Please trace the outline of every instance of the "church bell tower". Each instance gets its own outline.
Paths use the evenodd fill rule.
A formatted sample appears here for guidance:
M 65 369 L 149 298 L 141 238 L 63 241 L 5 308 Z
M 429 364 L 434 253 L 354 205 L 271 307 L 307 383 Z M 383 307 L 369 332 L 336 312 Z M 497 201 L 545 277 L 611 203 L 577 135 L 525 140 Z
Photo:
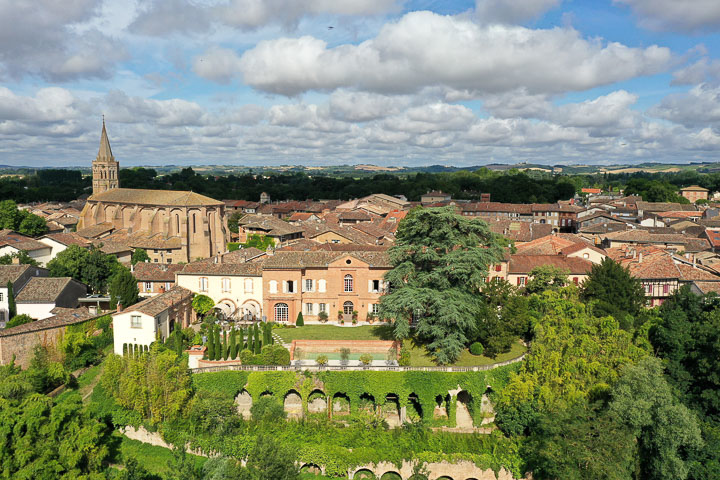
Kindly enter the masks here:
M 119 167 L 119 163 L 114 159 L 109 142 L 103 116 L 103 123 L 99 150 L 96 158 L 92 163 L 93 185 L 93 195 L 107 191 L 107 190 L 119 187 L 119 180 L 118 175 Z

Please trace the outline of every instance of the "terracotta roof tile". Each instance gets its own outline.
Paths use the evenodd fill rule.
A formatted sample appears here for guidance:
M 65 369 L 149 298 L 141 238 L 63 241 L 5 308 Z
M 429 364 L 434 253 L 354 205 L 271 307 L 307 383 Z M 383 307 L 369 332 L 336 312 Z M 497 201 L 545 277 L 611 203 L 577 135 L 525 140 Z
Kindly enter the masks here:
M 189 191 L 182 191 L 139 189 L 116 188 L 100 193 L 92 195 L 87 202 L 120 203 L 146 205 L 177 206 L 213 206 L 224 205 L 223 202 Z
M 593 264 L 589 261 L 578 257 L 567 257 L 559 255 L 511 255 L 508 266 L 508 273 L 513 274 L 527 274 L 537 267 L 548 265 L 565 270 L 569 271 L 570 274 L 578 274 L 583 275 L 588 274 L 591 269 Z
M 156 295 L 127 308 L 122 312 L 128 312 L 137 311 L 154 317 L 174 305 L 193 297 L 194 293 L 189 290 L 176 285 L 166 292 Z
M 84 322 L 93 318 L 97 318 L 99 315 L 91 315 L 86 308 L 79 308 L 77 309 L 63 309 L 53 316 L 45 319 L 35 321 L 15 327 L 3 329 L 0 330 L 0 337 L 7 337 L 29 333 L 64 326 L 71 325 Z
M 178 264 L 165 264 L 146 262 L 139 262 L 133 268 L 133 274 L 137 280 L 143 282 L 147 281 L 162 282 L 175 282 L 175 273 L 181 270 L 185 266 Z
M 72 282 L 83 285 L 69 277 L 31 277 L 28 282 L 16 296 L 16 303 L 53 303 L 58 297 L 67 287 Z
M 28 265 L 0 265 L 0 287 L 5 287 L 9 281 L 14 283 L 27 269 L 32 268 Z

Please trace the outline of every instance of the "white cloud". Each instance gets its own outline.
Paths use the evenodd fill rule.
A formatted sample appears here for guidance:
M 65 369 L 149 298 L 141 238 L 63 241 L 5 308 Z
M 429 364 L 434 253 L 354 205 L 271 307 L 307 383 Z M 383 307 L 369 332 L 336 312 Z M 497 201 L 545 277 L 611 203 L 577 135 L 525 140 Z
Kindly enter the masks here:
M 120 43 L 95 29 L 84 30 L 75 27 L 94 18 L 98 14 L 99 0 L 69 0 L 60 2 L 53 0 L 0 0 L 0 76 L 18 79 L 28 75 L 37 75 L 52 81 L 66 81 L 81 78 L 106 78 L 110 76 L 116 63 L 126 57 L 125 50 Z
M 712 125 L 720 126 L 720 86 L 714 86 L 706 84 L 702 84 L 694 87 L 687 93 L 669 95 L 663 99 L 659 105 L 650 110 L 651 114 L 691 128 Z
M 400 96 L 402 95 L 388 96 L 365 92 L 358 92 L 341 89 L 331 93 L 329 100 L 329 107 L 331 115 L 340 120 L 352 122 L 365 122 L 370 120 L 374 120 L 397 114 L 412 103 L 413 99 L 409 96 Z
M 400 0 L 231 0 L 226 2 L 211 4 L 202 4 L 188 0 L 156 0 L 149 4 L 139 13 L 130 26 L 130 31 L 150 36 L 163 36 L 174 33 L 191 34 L 207 32 L 217 25 L 224 25 L 243 30 L 251 30 L 270 25 L 280 25 L 287 29 L 295 29 L 302 18 L 326 15 L 351 16 L 368 16 L 382 14 L 398 10 Z
M 614 3 L 628 5 L 639 18 L 641 26 L 652 30 L 690 32 L 711 31 L 718 31 L 720 27 L 720 3 L 716 0 L 613 0 Z
M 329 48 L 325 41 L 309 36 L 262 41 L 241 56 L 240 67 L 245 83 L 259 90 L 291 96 L 310 90 L 328 91 L 343 87 L 382 93 L 412 93 L 429 86 L 443 86 L 460 91 L 499 93 L 524 88 L 531 94 L 583 90 L 665 70 L 671 59 L 670 49 L 654 46 L 643 49 L 628 47 L 618 43 L 603 43 L 599 40 L 585 41 L 576 30 L 559 28 L 540 30 L 498 25 L 480 26 L 464 18 L 437 15 L 431 12 L 414 12 L 403 16 L 398 22 L 385 25 L 377 36 L 358 45 L 347 44 Z
M 537 18 L 549 10 L 558 6 L 562 0 L 514 0 L 510 1 L 504 0 L 476 0 L 476 15 L 481 22 L 486 23 L 520 23 Z
M 720 60 L 715 59 L 711 60 L 705 57 L 690 65 L 673 73 L 672 85 L 695 85 L 706 82 L 713 83 L 720 83 Z
M 220 83 L 226 84 L 230 82 L 240 68 L 240 59 L 234 51 L 229 49 L 218 47 L 214 47 L 200 55 L 195 57 L 193 61 L 193 71 L 199 76 L 206 79 Z

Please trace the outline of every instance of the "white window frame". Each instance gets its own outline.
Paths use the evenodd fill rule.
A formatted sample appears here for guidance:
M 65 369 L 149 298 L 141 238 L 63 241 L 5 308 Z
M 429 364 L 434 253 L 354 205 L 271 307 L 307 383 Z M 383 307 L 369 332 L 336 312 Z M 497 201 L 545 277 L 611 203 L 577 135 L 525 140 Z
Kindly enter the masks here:
M 272 279 L 269 283 L 269 292 L 274 294 L 278 292 L 278 287 L 277 289 L 278 284 L 277 281 L 273 280 Z
M 199 280 L 199 291 L 202 292 L 207 292 L 208 290 L 208 278 L 206 277 L 200 277 Z
M 144 282 L 145 290 L 147 292 L 151 292 L 152 290 L 152 282 L 146 282 L 148 281 Z
M 318 305 L 318 309 L 319 313 L 328 311 L 327 310 L 327 304 L 325 303 L 319 303 Z
M 304 284 L 304 291 L 307 292 L 314 292 L 314 281 L 311 279 L 305 279 Z
M 279 303 L 274 306 L 273 310 L 274 316 L 275 321 L 289 321 L 289 306 L 285 303 Z M 278 313 L 279 312 L 282 314 L 278 315 Z
M 354 279 L 352 275 L 348 274 L 347 273 L 344 277 L 343 287 L 344 286 L 343 292 L 348 293 L 350 293 L 354 291 Z
M 231 279 L 228 277 L 223 277 L 221 280 L 222 292 L 227 293 L 231 292 Z
M 253 293 L 254 287 L 253 283 L 254 283 L 252 278 L 246 278 L 244 281 L 244 292 L 247 293 Z
M 131 319 L 130 326 L 132 328 L 142 328 L 142 317 L 139 315 L 131 315 L 130 321 Z
M 379 313 L 379 304 L 370 304 L 370 312 L 376 315 Z
M 305 314 L 309 315 L 313 315 L 314 314 L 313 303 L 305 303 Z

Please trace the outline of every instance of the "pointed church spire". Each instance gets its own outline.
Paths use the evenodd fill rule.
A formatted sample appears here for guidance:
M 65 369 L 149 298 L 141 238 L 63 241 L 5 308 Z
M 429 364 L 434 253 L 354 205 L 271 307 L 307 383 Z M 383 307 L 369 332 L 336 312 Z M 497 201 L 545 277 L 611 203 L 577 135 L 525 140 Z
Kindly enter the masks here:
M 106 129 L 104 115 L 103 116 L 103 120 L 99 151 L 98 150 L 97 161 L 110 161 L 114 160 L 107 134 Z

